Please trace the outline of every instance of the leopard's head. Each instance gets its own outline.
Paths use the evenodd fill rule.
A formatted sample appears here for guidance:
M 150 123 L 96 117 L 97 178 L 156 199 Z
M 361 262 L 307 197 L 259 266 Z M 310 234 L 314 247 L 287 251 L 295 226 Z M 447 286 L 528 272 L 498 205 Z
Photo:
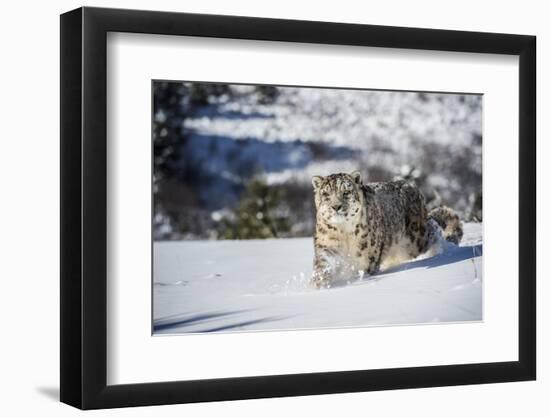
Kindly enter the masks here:
M 326 176 L 315 176 L 311 179 L 314 190 L 314 195 L 318 221 L 322 221 L 332 225 L 338 225 L 355 221 L 360 216 L 363 203 L 361 177 L 359 172 L 355 171 L 349 174 L 343 173 L 333 174 Z

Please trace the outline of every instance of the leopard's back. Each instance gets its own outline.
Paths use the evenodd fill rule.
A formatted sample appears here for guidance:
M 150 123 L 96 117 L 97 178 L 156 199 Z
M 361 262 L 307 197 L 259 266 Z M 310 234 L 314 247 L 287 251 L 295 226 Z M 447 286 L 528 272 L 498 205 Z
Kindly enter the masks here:
M 364 184 L 365 194 L 371 196 L 366 201 L 372 201 L 372 205 L 377 209 L 372 210 L 373 216 L 367 216 L 366 222 L 372 224 L 371 228 L 376 230 L 375 234 L 379 235 L 379 242 L 380 260 L 375 269 L 391 266 L 416 257 L 427 249 L 429 242 L 427 230 L 427 212 L 424 197 L 416 185 L 400 180 L 385 182 Z

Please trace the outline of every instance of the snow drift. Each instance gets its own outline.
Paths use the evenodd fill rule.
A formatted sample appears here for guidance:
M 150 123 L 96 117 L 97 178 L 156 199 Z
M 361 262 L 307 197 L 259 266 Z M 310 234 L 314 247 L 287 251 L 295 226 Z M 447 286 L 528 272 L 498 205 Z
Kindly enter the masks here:
M 482 223 L 467 223 L 461 246 L 448 244 L 440 254 L 429 258 L 417 259 L 374 275 L 350 281 L 326 290 L 313 290 L 308 286 L 312 271 L 313 243 L 311 238 L 250 240 L 154 242 L 153 321 L 154 334 L 168 334 L 237 331 L 283 330 L 384 325 L 395 325 L 477 321 L 482 320 Z

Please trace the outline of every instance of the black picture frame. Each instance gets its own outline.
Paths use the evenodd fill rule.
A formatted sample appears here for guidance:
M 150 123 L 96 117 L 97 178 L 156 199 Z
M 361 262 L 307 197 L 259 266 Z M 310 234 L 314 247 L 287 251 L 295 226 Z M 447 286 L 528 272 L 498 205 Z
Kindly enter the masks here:
M 90 409 L 336 393 L 534 380 L 536 376 L 536 41 L 534 36 L 272 19 L 83 7 L 61 15 L 61 310 L 61 401 L 82 409 Z M 106 42 L 107 32 L 121 32 L 327 44 L 516 55 L 519 59 L 519 290 L 519 361 L 505 362 L 299 374 L 119 385 L 107 386 L 107 243 Z

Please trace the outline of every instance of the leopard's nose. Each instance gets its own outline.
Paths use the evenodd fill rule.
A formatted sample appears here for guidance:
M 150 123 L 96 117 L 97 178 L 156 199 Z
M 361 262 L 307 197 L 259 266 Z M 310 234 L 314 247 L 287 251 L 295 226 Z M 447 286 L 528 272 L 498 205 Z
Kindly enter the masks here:
M 342 204 L 337 204 L 332 206 L 334 210 L 334 211 L 338 212 L 342 208 Z

